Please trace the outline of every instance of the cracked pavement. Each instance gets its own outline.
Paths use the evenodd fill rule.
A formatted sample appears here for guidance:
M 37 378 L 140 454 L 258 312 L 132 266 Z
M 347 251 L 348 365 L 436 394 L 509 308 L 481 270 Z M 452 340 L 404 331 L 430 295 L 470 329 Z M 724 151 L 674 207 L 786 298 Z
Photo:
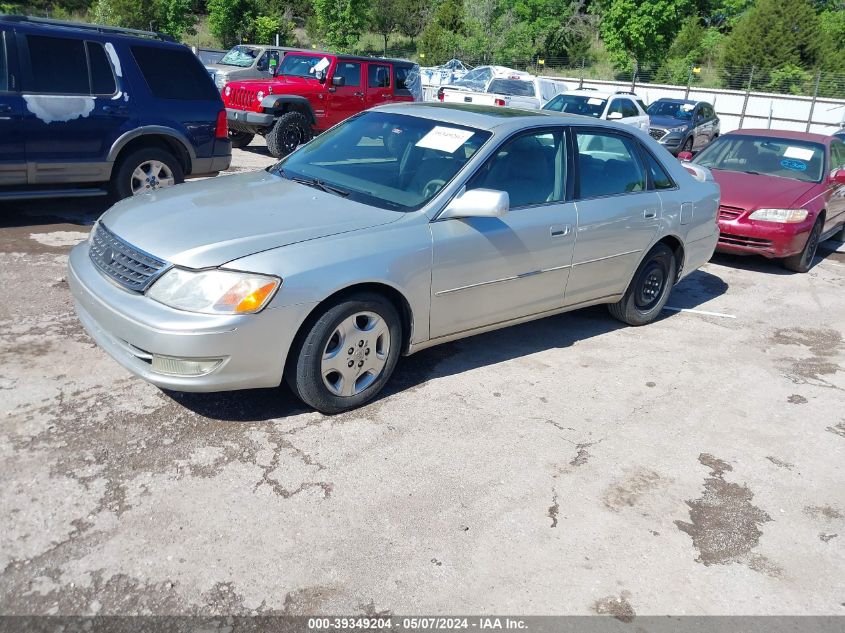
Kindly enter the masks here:
M 307 410 L 285 388 L 216 394 L 169 394 L 134 378 L 93 345 L 76 320 L 64 275 L 69 247 L 84 236 L 105 205 L 95 200 L 3 204 L 0 231 L 0 606 L 3 614 L 206 614 L 429 613 L 610 614 L 624 621 L 646 614 L 845 614 L 845 292 L 845 247 L 826 242 L 811 273 L 797 276 L 763 260 L 719 256 L 674 289 L 670 306 L 735 315 L 736 319 L 672 311 L 651 326 L 627 329 L 596 307 L 452 343 L 402 359 L 386 392 L 368 407 L 330 418 Z M 260 146 L 236 152 L 233 171 L 259 167 L 272 161 Z

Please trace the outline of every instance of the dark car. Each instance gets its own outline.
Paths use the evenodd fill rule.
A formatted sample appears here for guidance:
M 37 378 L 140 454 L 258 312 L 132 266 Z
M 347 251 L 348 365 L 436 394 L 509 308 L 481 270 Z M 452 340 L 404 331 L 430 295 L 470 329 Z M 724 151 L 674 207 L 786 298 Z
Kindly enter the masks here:
M 61 197 L 106 194 L 121 198 L 176 184 L 191 176 L 213 174 L 228 167 L 232 156 L 223 101 L 204 67 L 190 49 L 166 36 L 154 33 L 15 16 L 0 16 L 0 200 L 39 197 Z
M 649 134 L 675 155 L 682 151 L 691 152 L 701 150 L 720 134 L 720 121 L 714 110 L 713 106 L 705 102 L 690 100 L 662 98 L 650 104 L 646 111 L 650 118 Z
M 833 133 L 833 135 L 844 142 L 845 142 L 845 127 L 844 127 Z

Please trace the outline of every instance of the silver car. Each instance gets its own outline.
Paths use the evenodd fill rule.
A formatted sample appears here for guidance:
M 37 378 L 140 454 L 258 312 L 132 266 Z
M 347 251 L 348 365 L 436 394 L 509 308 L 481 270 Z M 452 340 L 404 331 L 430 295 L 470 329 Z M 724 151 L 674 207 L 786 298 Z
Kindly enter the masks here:
M 130 371 L 161 387 L 181 391 L 210 391 L 279 386 L 283 378 L 303 401 L 324 413 L 337 413 L 372 400 L 390 378 L 399 357 L 447 341 L 603 302 L 615 317 L 633 326 L 647 323 L 659 316 L 675 283 L 711 258 L 717 241 L 718 189 L 708 171 L 695 165 L 696 178 L 645 133 L 625 125 L 547 112 L 436 104 L 396 104 L 366 111 L 329 130 L 267 170 L 188 184 L 120 202 L 101 217 L 88 239 L 70 253 L 69 280 L 80 320 L 96 342 Z

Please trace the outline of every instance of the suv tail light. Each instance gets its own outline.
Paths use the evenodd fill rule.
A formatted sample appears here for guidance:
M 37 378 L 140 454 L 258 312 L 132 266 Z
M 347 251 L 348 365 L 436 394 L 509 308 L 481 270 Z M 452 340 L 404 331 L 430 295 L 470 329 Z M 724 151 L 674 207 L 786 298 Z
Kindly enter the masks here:
M 444 92 L 443 88 L 440 88 L 438 91 L 437 96 L 438 100 L 442 102 L 444 101 Z
M 228 138 L 228 127 L 227 114 L 225 109 L 219 112 L 217 116 L 215 135 L 215 138 L 220 139 L 224 139 Z
M 505 100 L 503 99 L 497 98 L 495 99 L 494 100 L 494 104 L 497 106 L 505 106 Z

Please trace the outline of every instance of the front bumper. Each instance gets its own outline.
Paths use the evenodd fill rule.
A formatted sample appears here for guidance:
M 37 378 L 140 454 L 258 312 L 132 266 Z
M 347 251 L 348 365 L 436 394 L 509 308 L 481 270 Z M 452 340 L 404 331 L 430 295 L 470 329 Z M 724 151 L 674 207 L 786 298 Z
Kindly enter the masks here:
M 70 254 L 68 280 L 80 321 L 94 341 L 124 367 L 134 374 L 162 388 L 179 391 L 204 392 L 278 386 L 281 382 L 287 354 L 299 327 L 315 304 L 301 304 L 276 308 L 268 308 L 255 315 L 222 316 L 198 314 L 172 309 L 137 293 L 125 290 L 102 275 L 90 261 L 87 241 L 75 247 Z M 223 359 L 211 373 L 200 376 L 182 376 L 165 374 L 154 371 L 148 357 L 153 354 L 189 359 Z
M 805 246 L 815 219 L 810 217 L 802 223 L 786 224 L 748 220 L 746 216 L 731 220 L 719 220 L 720 235 L 716 251 L 721 252 L 739 254 L 757 254 L 769 258 L 783 258 L 801 252 Z
M 261 130 L 266 129 L 272 126 L 275 120 L 274 115 L 261 112 L 256 112 L 230 108 L 226 108 L 228 124 L 231 130 L 255 133 Z
M 682 149 L 685 138 L 683 135 L 676 135 L 672 133 L 669 133 L 658 141 L 662 145 L 673 155 L 677 155 Z

